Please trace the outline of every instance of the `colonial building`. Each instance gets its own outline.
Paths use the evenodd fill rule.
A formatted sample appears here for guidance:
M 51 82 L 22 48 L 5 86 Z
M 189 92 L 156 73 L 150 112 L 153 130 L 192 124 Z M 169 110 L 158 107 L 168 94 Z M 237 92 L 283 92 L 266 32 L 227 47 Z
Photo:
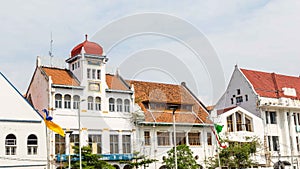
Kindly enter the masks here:
M 263 133 L 263 142 L 266 166 L 273 166 L 274 162 L 281 160 L 289 161 L 294 168 L 299 167 L 299 157 L 300 153 L 299 142 L 300 132 L 299 128 L 300 124 L 300 78 L 296 77 L 272 73 L 263 72 L 254 70 L 241 69 L 236 66 L 233 73 L 227 88 L 224 94 L 215 106 L 215 114 L 218 110 L 231 109 L 237 106 L 241 107 L 262 120 L 263 126 L 259 131 L 254 131 L 256 134 Z M 239 133 L 245 131 L 250 124 L 254 125 L 254 118 L 246 119 L 244 121 L 236 120 L 240 118 L 239 114 L 232 117 L 233 122 L 235 118 L 236 123 L 233 127 L 233 130 Z M 232 127 L 230 120 L 223 120 L 223 123 L 228 127 Z M 224 118 L 230 118 L 229 114 Z M 239 127 L 238 126 L 245 124 L 245 126 Z M 231 128 L 226 129 L 232 132 Z
M 185 144 L 189 146 L 200 168 L 205 167 L 205 160 L 209 157 L 214 156 L 216 148 L 215 139 L 211 128 L 212 124 L 210 120 L 208 120 L 208 113 L 202 102 L 196 97 L 193 94 L 184 83 L 180 85 L 156 83 L 132 80 L 128 82 L 134 87 L 135 105 L 135 122 L 137 129 L 137 150 L 149 158 L 160 160 L 159 161 L 150 165 L 149 168 L 156 168 L 163 169 L 167 168 L 163 164 L 163 158 L 167 156 L 167 152 L 174 147 L 174 131 L 173 124 L 176 123 L 175 127 L 176 137 L 176 145 Z M 171 109 L 175 107 L 178 109 Z
M 102 154 L 103 158 L 111 162 L 117 168 L 124 167 L 116 161 L 123 160 L 131 160 L 133 149 L 132 151 L 133 130 L 130 113 L 132 108 L 133 100 L 133 92 L 127 84 L 120 76 L 107 74 L 105 68 L 108 58 L 103 53 L 102 47 L 95 43 L 86 40 L 75 47 L 71 52 L 71 57 L 66 60 L 68 64 L 68 68 L 64 69 L 42 66 L 39 58 L 37 58 L 36 68 L 26 95 L 37 110 L 48 109 L 54 121 L 67 131 L 72 131 L 71 135 L 64 138 L 59 135 L 52 132 L 49 133 L 50 138 L 49 142 L 50 146 L 50 151 L 49 156 L 52 168 L 61 161 L 65 161 L 68 154 L 73 154 L 72 145 L 78 145 L 81 139 L 81 145 L 85 145 L 89 144 L 92 148 L 93 153 Z M 81 131 L 81 138 L 79 139 L 79 131 Z
M 0 142 L 1 146 L 0 157 L 0 168 L 8 168 L 19 169 L 17 168 L 43 169 L 47 167 L 47 162 L 46 131 L 45 124 L 44 124 L 42 116 L 33 108 L 19 92 L 8 80 L 1 72 L 0 74 L 0 91 L 1 95 L 0 126 Z
M 207 157 L 215 154 L 214 137 L 211 131 L 212 122 L 207 119 L 208 113 L 205 107 L 192 93 L 184 84 L 180 85 L 176 85 L 136 81 L 132 80 L 125 81 L 118 73 L 114 75 L 106 73 L 106 65 L 108 58 L 103 54 L 103 50 L 101 46 L 87 39 L 72 49 L 70 58 L 67 59 L 68 68 L 59 68 L 42 65 L 40 58 L 37 58 L 36 68 L 26 95 L 35 108 L 39 110 L 46 108 L 49 110 L 54 122 L 60 125 L 65 131 L 72 131 L 71 135 L 63 138 L 58 135 L 51 132 L 49 134 L 50 138 L 49 142 L 50 148 L 49 158 L 53 168 L 58 165 L 60 161 L 66 161 L 66 155 L 73 154 L 72 145 L 79 145 L 79 140 L 83 146 L 89 144 L 92 148 L 93 153 L 101 154 L 104 160 L 107 160 L 117 168 L 127 169 L 128 165 L 119 163 L 120 160 L 131 160 L 133 157 L 133 152 L 137 151 L 150 158 L 156 158 L 158 162 L 151 164 L 151 168 L 163 168 L 162 160 L 163 156 L 167 156 L 166 152 L 173 147 L 172 138 L 173 131 L 171 126 L 173 122 L 171 110 L 168 110 L 168 105 L 176 105 L 178 108 L 175 113 L 176 131 L 177 144 L 186 144 L 190 145 L 198 164 L 204 166 L 204 161 Z M 79 139 L 79 130 L 81 133 L 81 138 Z

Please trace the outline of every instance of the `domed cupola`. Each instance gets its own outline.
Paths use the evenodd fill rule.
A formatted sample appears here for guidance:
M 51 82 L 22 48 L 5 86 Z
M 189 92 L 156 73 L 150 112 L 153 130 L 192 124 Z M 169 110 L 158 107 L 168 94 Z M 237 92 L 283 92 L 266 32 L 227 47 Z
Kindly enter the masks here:
M 103 48 L 98 44 L 94 42 L 91 42 L 87 40 L 87 35 L 85 35 L 85 41 L 79 44 L 72 49 L 71 54 L 71 58 L 77 55 L 82 53 L 82 50 L 84 50 L 83 53 L 86 54 L 90 55 L 103 56 Z

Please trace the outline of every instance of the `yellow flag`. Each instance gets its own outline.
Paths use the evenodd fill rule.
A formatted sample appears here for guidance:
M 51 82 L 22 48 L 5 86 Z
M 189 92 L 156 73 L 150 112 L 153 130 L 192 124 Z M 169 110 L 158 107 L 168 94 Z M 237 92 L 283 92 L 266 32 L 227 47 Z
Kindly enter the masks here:
M 49 120 L 46 120 L 46 118 L 44 118 L 45 123 L 47 127 L 51 130 L 55 132 L 63 137 L 65 136 L 64 130 L 58 125 L 55 123 Z

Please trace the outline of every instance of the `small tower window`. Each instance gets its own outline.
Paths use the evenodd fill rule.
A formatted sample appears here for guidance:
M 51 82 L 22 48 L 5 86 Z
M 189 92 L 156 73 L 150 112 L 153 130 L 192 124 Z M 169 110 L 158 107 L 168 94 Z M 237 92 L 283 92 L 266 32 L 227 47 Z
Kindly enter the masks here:
M 240 89 L 237 89 L 237 95 L 240 95 L 241 93 Z
M 91 69 L 87 69 L 87 78 L 90 79 L 91 77 Z
M 245 100 L 248 101 L 248 95 L 245 95 Z
M 101 70 L 97 70 L 97 79 L 100 80 L 101 78 Z
M 92 71 L 92 79 L 95 79 L 96 74 L 96 70 L 94 68 Z

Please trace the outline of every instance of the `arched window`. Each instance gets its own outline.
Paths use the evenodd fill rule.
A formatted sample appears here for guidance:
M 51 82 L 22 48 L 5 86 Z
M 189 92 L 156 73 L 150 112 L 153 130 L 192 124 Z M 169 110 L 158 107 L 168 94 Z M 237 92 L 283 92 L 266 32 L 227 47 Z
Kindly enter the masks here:
M 93 98 L 94 97 L 90 96 L 88 98 L 88 110 L 93 110 Z
M 134 168 L 129 165 L 125 165 L 123 169 L 131 169 Z
M 55 108 L 62 108 L 62 95 L 60 94 L 56 94 L 55 97 Z
M 96 110 L 99 111 L 101 110 L 101 98 L 100 97 L 96 97 L 95 102 Z
M 36 136 L 37 135 L 32 134 L 28 136 L 27 141 L 27 154 L 30 155 L 35 155 L 37 154 L 38 144 L 38 140 Z
M 124 111 L 126 112 L 130 112 L 130 101 L 127 99 L 125 99 L 124 104 Z
M 16 155 L 17 142 L 16 137 L 14 134 L 10 134 L 6 136 L 5 141 L 5 145 L 6 153 L 4 154 L 9 155 Z
M 122 103 L 122 99 L 117 99 L 117 112 L 122 112 L 122 105 L 123 107 Z
M 111 98 L 109 100 L 109 111 L 115 111 L 115 99 Z
M 73 109 L 78 109 L 79 108 L 80 96 L 76 95 L 74 96 L 73 97 Z
M 116 169 L 120 169 L 121 168 L 117 165 L 115 164 L 112 166 Z
M 71 96 L 67 94 L 68 95 L 64 95 L 64 108 L 69 109 L 71 108 Z

